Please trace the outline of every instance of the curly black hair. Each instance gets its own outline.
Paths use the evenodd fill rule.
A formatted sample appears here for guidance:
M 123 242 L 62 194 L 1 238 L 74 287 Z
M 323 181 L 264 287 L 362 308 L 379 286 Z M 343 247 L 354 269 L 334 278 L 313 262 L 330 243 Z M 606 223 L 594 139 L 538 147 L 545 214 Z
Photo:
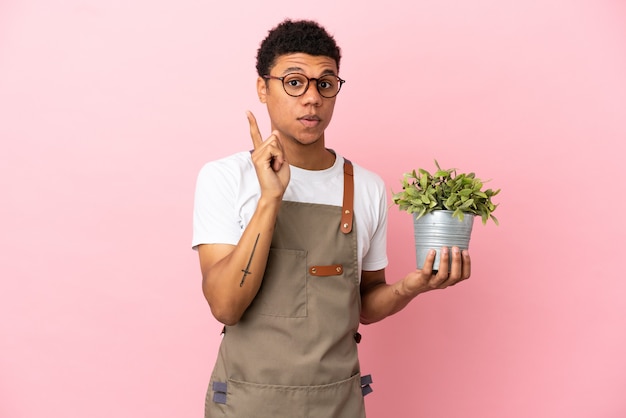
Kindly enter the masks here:
M 341 56 L 341 50 L 337 45 L 333 37 L 321 26 L 317 22 L 309 20 L 302 20 L 294 21 L 287 19 L 269 31 L 268 35 L 261 43 L 257 53 L 257 57 L 256 68 L 259 76 L 267 75 L 279 56 L 292 53 L 304 53 L 315 56 L 326 56 L 335 60 L 338 70 Z

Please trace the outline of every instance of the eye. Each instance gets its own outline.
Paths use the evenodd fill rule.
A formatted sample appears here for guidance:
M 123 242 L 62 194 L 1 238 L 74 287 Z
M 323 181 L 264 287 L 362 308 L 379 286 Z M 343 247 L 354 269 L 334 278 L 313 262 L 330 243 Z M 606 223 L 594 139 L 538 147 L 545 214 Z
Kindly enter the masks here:
M 295 88 L 301 87 L 306 84 L 306 80 L 303 76 L 295 74 L 291 74 L 293 75 L 286 75 L 284 79 L 284 83 L 285 85 L 290 87 Z
M 337 83 L 336 79 L 335 79 L 331 77 L 325 77 L 327 78 L 323 78 L 318 81 L 318 87 L 325 90 L 332 90 L 336 87 L 335 86 Z

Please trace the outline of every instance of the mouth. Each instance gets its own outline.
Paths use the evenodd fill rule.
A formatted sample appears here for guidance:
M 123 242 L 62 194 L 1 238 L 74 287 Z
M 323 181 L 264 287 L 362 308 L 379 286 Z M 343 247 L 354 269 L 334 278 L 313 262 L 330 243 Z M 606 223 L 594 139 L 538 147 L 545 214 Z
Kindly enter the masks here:
M 321 121 L 321 119 L 316 115 L 306 115 L 299 118 L 298 119 L 304 126 L 309 127 L 314 127 L 318 125 Z

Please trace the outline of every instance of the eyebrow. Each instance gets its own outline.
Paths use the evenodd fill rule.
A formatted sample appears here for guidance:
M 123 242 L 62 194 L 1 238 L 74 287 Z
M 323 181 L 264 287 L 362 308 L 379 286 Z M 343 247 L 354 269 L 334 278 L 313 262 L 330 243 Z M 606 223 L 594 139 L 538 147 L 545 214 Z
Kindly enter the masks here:
M 297 72 L 301 73 L 305 70 L 300 67 L 290 67 L 286 69 L 285 69 L 282 74 L 285 75 L 290 73 Z M 337 76 L 337 75 L 334 70 L 329 69 L 325 69 L 320 75 L 320 77 L 326 75 L 332 75 Z

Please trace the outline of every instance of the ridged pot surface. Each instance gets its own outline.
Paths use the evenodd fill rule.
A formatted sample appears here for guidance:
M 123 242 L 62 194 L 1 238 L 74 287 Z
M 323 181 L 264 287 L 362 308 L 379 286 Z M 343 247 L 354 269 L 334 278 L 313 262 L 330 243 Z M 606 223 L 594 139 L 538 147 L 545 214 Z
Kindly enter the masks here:
M 413 214 L 414 222 L 414 233 L 417 265 L 418 269 L 422 268 L 429 250 L 433 249 L 437 251 L 435 261 L 433 266 L 433 270 L 439 270 L 440 252 L 441 247 L 449 247 L 456 246 L 462 249 L 469 249 L 469 243 L 475 215 L 465 213 L 463 221 L 452 217 L 453 211 L 445 210 L 438 210 L 427 214 L 419 219 L 415 219 L 417 214 Z

